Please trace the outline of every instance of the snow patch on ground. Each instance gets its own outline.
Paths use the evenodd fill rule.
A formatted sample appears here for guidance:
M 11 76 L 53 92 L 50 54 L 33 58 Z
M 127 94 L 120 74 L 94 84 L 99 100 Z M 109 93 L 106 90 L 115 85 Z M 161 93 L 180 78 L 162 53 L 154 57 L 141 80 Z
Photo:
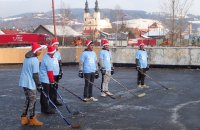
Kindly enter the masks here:
M 178 111 L 187 106 L 191 104 L 196 104 L 200 103 L 200 100 L 196 100 L 198 101 L 191 101 L 181 104 L 178 105 L 173 108 L 172 111 L 171 119 L 173 120 L 171 120 L 174 124 L 178 124 L 179 126 L 180 128 L 181 126 L 181 130 L 186 130 L 188 129 L 184 126 L 185 125 L 178 121 L 178 120 L 180 116 L 179 117 Z
M 149 110 L 153 108 L 150 106 L 139 106 L 125 105 L 116 105 L 112 107 L 109 109 L 116 110 L 121 110 L 129 108 L 129 109 L 140 110 Z

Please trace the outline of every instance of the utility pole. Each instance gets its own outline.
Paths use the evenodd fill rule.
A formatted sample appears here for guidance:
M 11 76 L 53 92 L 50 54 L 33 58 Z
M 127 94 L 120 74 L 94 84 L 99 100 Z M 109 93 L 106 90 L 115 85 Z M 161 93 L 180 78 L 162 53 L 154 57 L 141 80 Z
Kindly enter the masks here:
M 117 20 L 116 25 L 117 23 L 116 35 L 116 40 L 115 38 L 116 42 L 115 45 L 117 45 L 118 39 L 118 21 L 119 23 L 118 19 L 118 15 L 116 16 Z
M 172 45 L 174 45 L 174 40 L 175 26 L 175 0 L 172 0 L 172 16 L 173 14 L 172 19 Z
M 55 17 L 54 4 L 54 0 L 52 0 L 52 11 L 53 19 L 54 31 L 54 35 L 57 39 L 56 28 L 56 22 Z
M 148 42 L 147 46 L 149 46 L 150 42 L 149 44 L 150 41 L 149 40 L 149 33 L 150 29 L 149 28 L 149 24 L 148 26 Z
M 125 34 L 126 23 L 125 25 L 124 20 L 127 15 L 125 14 L 123 14 L 122 19 L 121 28 L 121 32 L 120 30 L 121 34 L 122 36 L 124 32 Z M 123 40 L 125 39 L 121 39 L 121 47 L 123 44 Z

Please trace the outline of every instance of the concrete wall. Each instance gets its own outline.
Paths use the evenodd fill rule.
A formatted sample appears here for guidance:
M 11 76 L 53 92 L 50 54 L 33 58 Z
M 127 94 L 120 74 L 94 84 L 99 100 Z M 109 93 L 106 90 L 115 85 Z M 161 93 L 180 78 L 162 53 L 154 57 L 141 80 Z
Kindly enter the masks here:
M 200 65 L 200 48 L 194 47 L 150 47 L 146 48 L 147 51 L 149 56 L 149 60 L 150 64 L 157 65 Z M 135 55 L 138 48 L 112 48 L 111 51 L 113 55 L 113 59 L 114 63 L 134 63 L 135 65 Z
M 176 47 L 178 48 L 172 47 L 148 47 L 147 50 L 149 57 L 150 64 L 155 65 L 195 65 L 199 66 L 200 64 L 200 48 L 196 47 Z M 29 48 L 0 48 L 0 64 L 8 64 L 19 63 L 23 63 L 25 53 L 31 49 Z M 135 64 L 135 54 L 138 48 L 126 47 L 117 48 L 111 48 L 110 51 L 112 52 L 113 58 L 113 62 L 116 63 L 122 63 Z M 60 50 L 63 60 L 64 63 L 78 63 L 80 58 L 80 56 L 84 48 L 80 47 L 64 47 L 58 49 Z M 95 51 L 98 55 L 98 52 L 102 49 L 100 48 L 95 48 Z M 40 61 L 42 57 L 45 52 L 45 50 L 44 50 L 42 55 L 39 57 Z
M 25 57 L 26 52 L 27 52 L 31 49 L 29 48 L 0 48 L 0 64 L 10 64 L 23 63 L 23 61 Z M 43 55 L 45 52 L 45 50 L 44 50 L 39 58 L 41 60 Z

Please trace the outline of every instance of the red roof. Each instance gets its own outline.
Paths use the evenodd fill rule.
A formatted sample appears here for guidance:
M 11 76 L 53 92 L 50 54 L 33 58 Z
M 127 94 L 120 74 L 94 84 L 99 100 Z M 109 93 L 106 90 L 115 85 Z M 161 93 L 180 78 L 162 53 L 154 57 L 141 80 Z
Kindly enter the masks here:
M 158 24 L 155 22 L 150 26 L 148 27 L 150 28 L 158 28 Z
M 1 31 L 4 32 L 6 34 L 17 34 L 21 32 L 22 31 L 11 29 L 6 29 Z
M 83 34 L 87 35 L 89 34 L 93 34 L 97 31 L 95 30 L 83 30 Z

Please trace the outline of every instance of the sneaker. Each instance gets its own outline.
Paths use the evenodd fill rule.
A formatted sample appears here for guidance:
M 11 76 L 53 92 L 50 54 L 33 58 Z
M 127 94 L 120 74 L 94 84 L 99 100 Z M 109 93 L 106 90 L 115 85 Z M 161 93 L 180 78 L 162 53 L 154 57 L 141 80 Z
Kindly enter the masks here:
M 106 97 L 107 96 L 103 91 L 101 94 L 102 97 Z
M 143 88 L 141 84 L 138 85 L 139 88 Z
M 93 97 L 90 97 L 90 100 L 93 101 L 97 101 L 99 100 Z
M 149 88 L 149 86 L 148 86 L 144 84 L 145 85 L 141 85 L 142 88 Z
M 88 102 L 92 100 L 89 98 L 86 98 L 82 99 L 86 102 Z
M 109 92 L 106 92 L 107 95 L 112 96 L 114 95 L 108 91 Z

